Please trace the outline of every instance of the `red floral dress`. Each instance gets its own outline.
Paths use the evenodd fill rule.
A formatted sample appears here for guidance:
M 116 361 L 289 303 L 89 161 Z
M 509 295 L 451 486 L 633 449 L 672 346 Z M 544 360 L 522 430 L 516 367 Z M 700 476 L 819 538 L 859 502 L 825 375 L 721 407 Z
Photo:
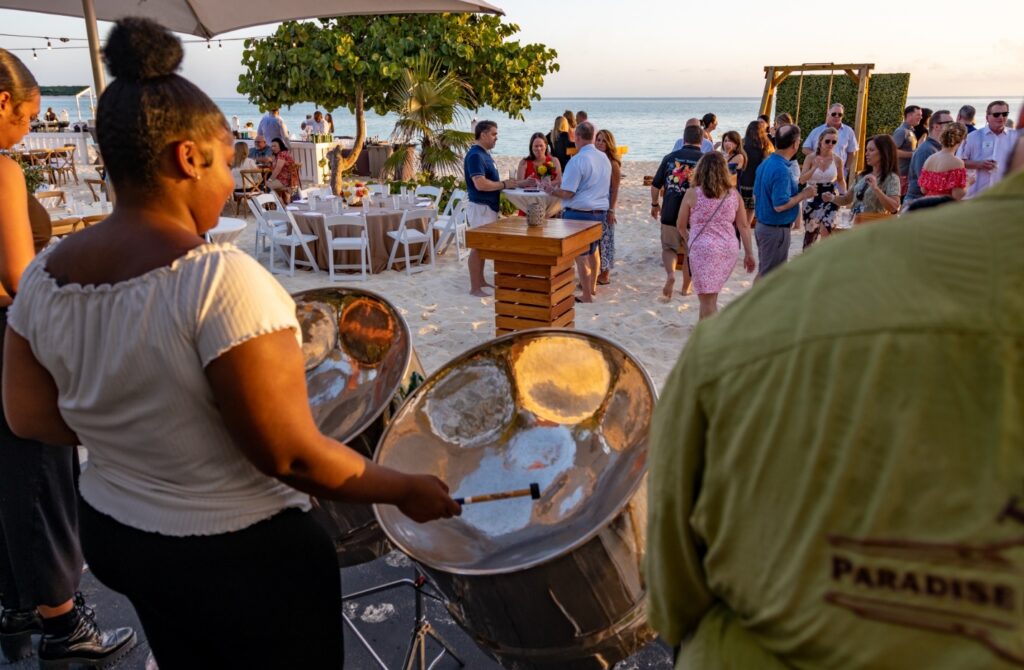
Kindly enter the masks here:
M 918 183 L 922 192 L 929 196 L 950 196 L 955 188 L 966 189 L 967 185 L 967 172 L 965 168 L 957 168 L 943 172 L 935 172 L 923 169 L 919 176 Z

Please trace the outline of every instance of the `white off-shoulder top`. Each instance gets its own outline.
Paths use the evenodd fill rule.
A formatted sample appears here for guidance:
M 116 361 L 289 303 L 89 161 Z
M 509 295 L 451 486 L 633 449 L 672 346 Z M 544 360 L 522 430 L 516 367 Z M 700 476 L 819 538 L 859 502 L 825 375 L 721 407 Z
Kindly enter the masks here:
M 59 411 L 89 452 L 89 464 L 80 477 L 81 496 L 97 510 L 132 528 L 174 536 L 213 535 L 242 529 L 290 507 L 310 509 L 310 497 L 260 472 L 244 456 L 224 425 L 203 369 L 224 352 L 252 338 L 289 328 L 301 339 L 292 298 L 261 265 L 231 244 L 206 244 L 192 250 L 169 265 L 114 285 L 59 285 L 45 268 L 52 247 L 35 258 L 24 274 L 7 323 L 30 344 L 36 358 L 52 375 L 59 391 Z

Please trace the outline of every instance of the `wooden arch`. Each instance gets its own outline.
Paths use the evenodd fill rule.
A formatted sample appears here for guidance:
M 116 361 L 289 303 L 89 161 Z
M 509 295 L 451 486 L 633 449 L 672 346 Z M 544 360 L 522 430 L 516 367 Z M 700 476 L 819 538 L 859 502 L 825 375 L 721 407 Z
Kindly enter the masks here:
M 868 104 L 868 96 L 871 72 L 875 68 L 874 64 L 805 63 L 800 65 L 765 66 L 765 85 L 759 113 L 770 115 L 774 104 L 776 91 L 781 83 L 794 73 L 833 71 L 842 71 L 857 87 L 857 103 L 854 129 L 861 149 L 856 156 L 856 170 L 863 168 L 863 149 L 866 139 L 866 123 Z

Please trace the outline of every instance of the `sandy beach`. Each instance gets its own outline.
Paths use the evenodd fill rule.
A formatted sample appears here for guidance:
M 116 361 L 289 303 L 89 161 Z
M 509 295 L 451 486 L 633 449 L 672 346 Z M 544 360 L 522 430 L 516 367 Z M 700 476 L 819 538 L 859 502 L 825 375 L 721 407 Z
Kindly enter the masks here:
M 698 318 L 697 296 L 680 296 L 681 276 L 676 281 L 676 291 L 669 302 L 660 297 L 664 276 L 660 262 L 659 223 L 649 217 L 650 189 L 643 186 L 643 175 L 653 175 L 658 165 L 652 161 L 624 161 L 616 233 L 616 262 L 610 286 L 601 286 L 593 304 L 576 304 L 576 329 L 591 331 L 616 341 L 640 360 L 660 390 Z M 392 270 L 372 276 L 367 282 L 336 282 L 375 291 L 396 305 L 409 324 L 416 350 L 428 374 L 455 356 L 494 337 L 493 298 L 479 298 L 468 295 L 468 274 L 465 263 L 456 260 L 453 248 L 438 258 L 434 269 L 411 276 Z M 331 285 L 326 272 L 314 273 L 297 270 L 295 276 L 274 275 L 289 292 Z M 738 264 L 720 296 L 720 309 L 751 288 L 753 277 Z M 254 249 L 255 225 L 250 214 L 250 224 L 236 243 L 250 255 Z M 516 167 L 518 158 L 496 157 L 501 174 Z M 790 255 L 799 254 L 802 232 L 792 236 Z M 224 215 L 233 216 L 233 206 Z M 488 262 L 487 277 L 493 271 Z

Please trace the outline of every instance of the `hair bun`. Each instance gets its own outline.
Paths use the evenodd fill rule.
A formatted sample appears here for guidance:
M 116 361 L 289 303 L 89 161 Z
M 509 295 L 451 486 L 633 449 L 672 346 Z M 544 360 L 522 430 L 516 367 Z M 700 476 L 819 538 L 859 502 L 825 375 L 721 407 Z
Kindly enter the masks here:
M 129 17 L 118 20 L 110 33 L 103 51 L 105 61 L 110 72 L 115 78 L 128 81 L 141 81 L 170 75 L 178 69 L 183 58 L 183 49 L 180 41 L 164 27 L 152 20 L 136 17 Z

